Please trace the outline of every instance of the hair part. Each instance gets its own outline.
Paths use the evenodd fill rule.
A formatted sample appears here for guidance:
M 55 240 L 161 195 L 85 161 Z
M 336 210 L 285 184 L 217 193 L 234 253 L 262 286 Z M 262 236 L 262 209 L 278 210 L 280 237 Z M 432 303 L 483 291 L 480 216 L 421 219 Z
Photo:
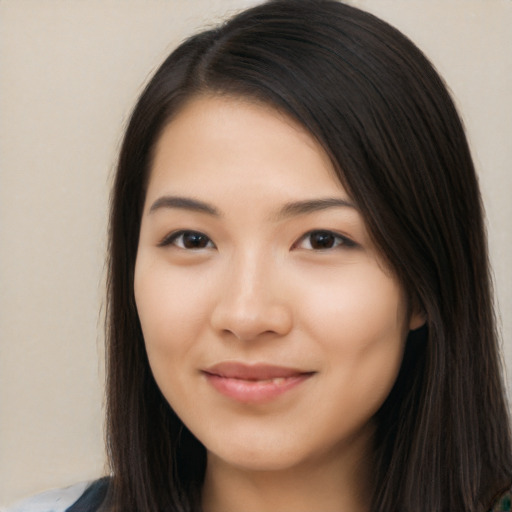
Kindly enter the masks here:
M 202 94 L 226 95 L 261 102 L 281 111 L 302 125 L 322 145 L 334 164 L 339 179 L 360 209 L 372 237 L 415 308 L 425 311 L 427 325 L 409 334 L 402 368 L 392 392 L 376 416 L 374 497 L 372 512 L 465 510 L 473 512 L 485 510 L 494 496 L 512 483 L 512 462 L 510 432 L 499 361 L 482 205 L 475 171 L 460 118 L 442 80 L 422 53 L 403 34 L 372 15 L 332 0 L 277 0 L 246 10 L 219 27 L 189 38 L 166 59 L 144 90 L 131 116 L 121 150 L 111 202 L 109 258 L 107 349 L 107 439 L 113 477 L 108 504 L 113 510 L 168 511 L 200 510 L 200 492 L 206 464 L 205 449 L 180 421 L 162 396 L 151 374 L 134 299 L 133 280 L 141 218 L 155 145 L 164 128 L 188 101 Z

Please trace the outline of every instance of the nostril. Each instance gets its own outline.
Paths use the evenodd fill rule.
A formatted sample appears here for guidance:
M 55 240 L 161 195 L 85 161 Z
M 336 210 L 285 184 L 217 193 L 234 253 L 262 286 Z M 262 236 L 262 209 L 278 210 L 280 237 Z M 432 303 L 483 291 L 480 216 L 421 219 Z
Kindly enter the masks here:
M 219 304 L 215 309 L 212 315 L 212 328 L 224 336 L 232 336 L 236 339 L 242 341 L 250 341 L 258 338 L 272 336 L 281 336 L 287 334 L 290 330 L 292 326 L 292 314 L 284 304 L 277 304 L 261 304 L 256 307 L 244 307 L 226 304 Z

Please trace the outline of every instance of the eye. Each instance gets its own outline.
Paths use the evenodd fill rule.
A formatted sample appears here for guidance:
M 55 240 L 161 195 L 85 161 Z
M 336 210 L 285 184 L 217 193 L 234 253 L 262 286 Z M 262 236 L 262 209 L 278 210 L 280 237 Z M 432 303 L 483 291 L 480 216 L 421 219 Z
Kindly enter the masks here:
M 328 250 L 336 248 L 340 246 L 352 247 L 356 246 L 356 243 L 346 237 L 332 231 L 326 230 L 313 230 L 302 236 L 293 246 L 294 249 L 298 248 L 302 249 L 319 251 L 324 250 Z
M 210 248 L 214 248 L 215 246 L 208 236 L 203 233 L 196 231 L 182 230 L 173 233 L 160 242 L 159 246 L 164 247 L 164 246 L 173 245 L 179 248 L 187 250 L 198 250 Z

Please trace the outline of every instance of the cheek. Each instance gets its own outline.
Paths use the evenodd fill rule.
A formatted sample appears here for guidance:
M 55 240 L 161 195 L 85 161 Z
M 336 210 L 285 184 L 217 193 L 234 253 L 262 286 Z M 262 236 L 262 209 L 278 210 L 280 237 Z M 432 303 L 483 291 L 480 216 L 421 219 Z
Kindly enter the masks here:
M 197 339 L 201 330 L 204 326 L 204 311 L 207 306 L 204 301 L 205 291 L 194 286 L 192 282 L 180 273 L 170 271 L 169 266 L 157 260 L 153 262 L 146 257 L 142 256 L 137 261 L 135 272 L 134 287 L 135 299 L 150 363 L 156 378 L 161 366 L 163 371 L 173 364 L 177 364 L 193 345 L 193 341 Z
M 395 280 L 375 265 L 359 269 L 355 267 L 322 283 L 307 295 L 302 294 L 306 301 L 303 309 L 309 313 L 305 317 L 303 329 L 309 333 L 329 356 L 328 365 L 334 375 L 351 383 L 351 389 L 357 394 L 368 396 L 376 395 L 376 401 L 381 400 L 380 389 L 385 396 L 394 382 L 402 360 L 405 337 L 406 309 L 402 291 Z
M 158 260 L 153 260 L 145 254 L 137 258 L 134 280 L 134 294 L 150 368 L 157 385 L 164 396 L 174 409 L 177 399 L 186 394 L 186 384 L 189 374 L 186 363 L 194 349 L 194 340 L 198 339 L 202 325 L 200 321 L 201 307 L 197 300 L 198 291 L 186 280 L 180 280 L 180 275 L 173 275 L 168 266 Z
M 317 279 L 303 279 L 302 290 L 298 290 L 298 296 L 304 299 L 313 319 L 312 325 L 323 326 L 327 329 L 331 328 L 347 340 L 359 340 L 357 344 L 381 338 L 387 334 L 403 333 L 406 313 L 404 295 L 399 285 L 394 277 L 382 269 L 378 262 L 370 255 L 360 257 L 352 264 L 348 264 L 342 268 L 334 268 L 328 273 L 316 276 Z

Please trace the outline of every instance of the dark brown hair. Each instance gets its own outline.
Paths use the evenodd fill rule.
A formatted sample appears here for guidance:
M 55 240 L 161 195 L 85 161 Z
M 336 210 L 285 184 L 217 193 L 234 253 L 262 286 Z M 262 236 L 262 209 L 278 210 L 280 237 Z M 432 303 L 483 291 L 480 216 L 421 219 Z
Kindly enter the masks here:
M 400 32 L 373 16 L 355 8 L 330 0 L 276 0 L 244 11 L 216 29 L 200 33 L 181 44 L 160 67 L 140 97 L 128 125 L 120 155 L 111 206 L 108 305 L 108 412 L 107 440 L 113 478 L 108 501 L 110 509 L 122 511 L 200 511 L 200 492 L 205 469 L 205 450 L 170 409 L 151 375 L 134 299 L 133 280 L 142 209 L 154 145 L 164 127 L 188 99 L 204 93 L 240 96 L 273 106 L 299 122 L 318 140 L 331 158 L 340 179 L 363 214 L 370 233 L 413 303 L 426 313 L 427 325 L 409 335 L 403 364 L 395 386 L 376 418 L 374 494 L 371 511 L 389 512 L 485 511 L 494 497 L 512 483 L 512 464 L 510 430 L 500 370 L 481 201 L 476 175 L 461 122 L 444 84 L 423 54 Z

